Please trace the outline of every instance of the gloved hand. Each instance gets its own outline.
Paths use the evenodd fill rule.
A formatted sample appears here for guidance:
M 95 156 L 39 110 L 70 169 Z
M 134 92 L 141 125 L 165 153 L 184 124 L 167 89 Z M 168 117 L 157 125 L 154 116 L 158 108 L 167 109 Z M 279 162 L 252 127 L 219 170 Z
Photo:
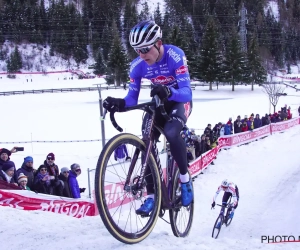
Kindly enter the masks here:
M 150 96 L 153 97 L 156 95 L 158 95 L 159 98 L 163 100 L 164 99 L 170 97 L 172 94 L 171 90 L 166 86 L 165 85 L 157 84 L 159 85 L 155 85 L 151 91 Z
M 118 98 L 108 97 L 104 100 L 103 105 L 103 107 L 109 111 L 109 112 L 114 111 L 119 111 L 123 109 L 124 109 L 125 105 L 125 100 L 121 98 Z
M 213 209 L 215 206 L 215 201 L 214 201 L 211 206 L 212 206 Z
M 126 157 L 126 161 L 131 161 L 131 157 L 127 156 L 129 157 Z
M 80 188 L 80 193 L 84 193 L 86 189 L 87 188 Z

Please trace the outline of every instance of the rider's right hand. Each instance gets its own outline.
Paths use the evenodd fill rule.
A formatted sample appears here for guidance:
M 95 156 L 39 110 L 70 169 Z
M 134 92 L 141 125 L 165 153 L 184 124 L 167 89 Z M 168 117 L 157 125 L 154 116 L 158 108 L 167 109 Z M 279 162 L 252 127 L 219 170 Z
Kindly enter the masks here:
M 212 206 L 213 209 L 215 206 L 215 201 L 214 201 L 211 206 Z
M 120 110 L 124 109 L 125 105 L 125 100 L 121 98 L 118 98 L 108 97 L 104 100 L 103 105 L 103 107 L 109 111 L 109 112 L 116 111 L 122 111 Z

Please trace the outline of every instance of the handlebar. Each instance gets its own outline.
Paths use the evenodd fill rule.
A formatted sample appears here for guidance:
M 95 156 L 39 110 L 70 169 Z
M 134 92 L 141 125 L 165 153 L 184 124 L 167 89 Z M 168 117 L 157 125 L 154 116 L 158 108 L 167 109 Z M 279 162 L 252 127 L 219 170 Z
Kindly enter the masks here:
M 226 208 L 230 207 L 232 204 L 233 203 L 229 203 L 224 205 L 219 204 L 215 204 L 221 207 L 225 207 Z
M 154 101 L 144 103 L 129 107 L 125 107 L 124 109 L 120 110 L 115 110 L 110 112 L 110 118 L 111 122 L 116 129 L 120 132 L 123 132 L 123 128 L 120 127 L 116 121 L 114 114 L 117 112 L 125 112 L 133 110 L 141 109 L 146 111 L 148 114 L 150 111 L 149 107 L 154 106 L 157 108 L 159 108 L 160 112 L 164 118 L 165 120 L 170 121 L 171 119 L 169 115 L 167 113 L 164 106 L 164 102 L 156 95 L 154 97 Z M 104 108 L 104 113 L 102 119 L 104 120 L 106 115 L 108 111 L 105 109 Z

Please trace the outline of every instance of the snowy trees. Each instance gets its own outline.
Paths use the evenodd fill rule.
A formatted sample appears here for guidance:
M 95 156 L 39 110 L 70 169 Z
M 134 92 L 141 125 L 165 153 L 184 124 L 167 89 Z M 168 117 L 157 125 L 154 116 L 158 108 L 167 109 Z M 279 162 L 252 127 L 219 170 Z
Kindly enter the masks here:
M 226 48 L 224 64 L 223 73 L 223 81 L 231 83 L 232 87 L 232 91 L 234 91 L 234 87 L 236 83 L 241 82 L 243 82 L 245 74 L 246 67 L 246 60 L 245 56 L 241 50 L 241 48 L 237 33 L 233 31 L 231 39 L 228 44 Z
M 222 71 L 222 59 L 221 55 L 220 46 L 218 42 L 218 34 L 214 19 L 210 17 L 206 26 L 201 48 L 200 49 L 200 53 L 198 65 L 198 78 L 204 81 L 209 83 L 209 90 L 212 90 L 212 83 L 220 80 Z
M 14 52 L 12 53 L 11 54 L 7 61 L 7 70 L 9 73 L 13 73 L 19 71 L 22 67 L 22 60 L 21 55 L 19 51 L 17 46 L 16 45 Z
M 252 86 L 251 89 L 253 92 L 254 88 L 254 84 L 261 84 L 265 82 L 266 80 L 267 75 L 266 71 L 263 67 L 261 63 L 261 61 L 258 50 L 258 46 L 256 36 L 254 35 L 251 40 L 250 45 L 248 51 L 248 65 L 250 76 L 250 81 Z
M 166 0 L 164 5 L 159 4 L 152 9 L 149 2 L 145 1 L 138 8 L 139 0 L 80 0 L 81 4 L 74 5 L 75 1 L 53 0 L 47 1 L 49 7 L 45 5 L 45 0 L 1 0 L 0 5 L 0 44 L 7 40 L 17 43 L 34 43 L 51 46 L 51 55 L 57 53 L 67 60 L 74 58 L 77 64 L 84 63 L 88 56 L 97 57 L 99 49 L 102 49 L 103 59 L 107 62 L 113 39 L 111 32 L 113 20 L 116 24 L 116 29 L 128 57 L 132 60 L 136 55 L 128 43 L 128 37 L 130 30 L 139 20 L 150 19 L 155 20 L 163 29 L 163 42 L 177 45 L 185 51 L 187 57 L 191 76 L 211 83 L 216 80 L 207 80 L 208 72 L 204 65 L 208 63 L 208 49 L 205 32 L 208 22 L 212 17 L 216 29 L 220 54 L 224 58 L 229 55 L 228 48 L 232 38 L 231 31 L 238 28 L 239 12 L 242 0 L 226 0 L 218 1 L 204 0 L 198 1 L 176 0 Z M 248 50 L 252 51 L 245 58 L 251 66 L 240 81 L 245 82 L 249 79 L 253 85 L 263 82 L 264 76 L 264 71 L 260 65 L 280 67 L 293 64 L 300 60 L 300 50 L 299 1 L 278 1 L 279 17 L 274 17 L 273 13 L 267 9 L 264 0 L 257 0 L 253 1 L 243 1 L 248 11 L 247 39 Z M 251 38 L 257 34 L 257 38 L 252 45 Z M 263 63 L 267 59 L 270 63 Z M 219 71 L 226 71 L 223 67 Z M 203 68 L 202 77 L 200 68 Z M 214 53 L 212 47 L 210 53 Z M 261 62 L 257 63 L 259 57 Z

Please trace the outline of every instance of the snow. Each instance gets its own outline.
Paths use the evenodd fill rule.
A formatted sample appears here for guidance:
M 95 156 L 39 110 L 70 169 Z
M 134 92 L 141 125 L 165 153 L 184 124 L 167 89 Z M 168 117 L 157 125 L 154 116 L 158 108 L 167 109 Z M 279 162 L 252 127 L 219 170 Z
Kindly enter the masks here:
M 265 10 L 266 13 L 269 9 L 270 11 L 270 13 L 273 14 L 274 17 L 276 21 L 279 21 L 280 15 L 279 16 L 278 2 L 275 0 L 271 0 L 267 2 L 267 5 L 264 10 Z
M 143 5 L 146 1 L 147 2 L 149 9 L 149 13 L 152 13 L 153 14 L 157 7 L 158 2 L 160 5 L 160 10 L 162 14 L 162 16 L 164 15 L 165 11 L 165 1 L 163 0 L 140 0 L 138 3 L 137 8 L 139 14 L 142 10 Z
M 170 226 L 159 219 L 152 233 L 141 243 L 127 247 L 113 238 L 103 224 L 99 216 L 77 219 L 63 215 L 39 211 L 25 211 L 0 206 L 1 249 L 79 249 L 175 249 L 230 249 L 234 250 L 247 249 L 296 249 L 294 243 L 266 245 L 261 243 L 261 235 L 299 235 L 299 218 L 296 204 L 299 199 L 300 191 L 299 184 L 300 178 L 299 155 L 300 125 L 284 133 L 271 136 L 248 145 L 225 150 L 219 154 L 214 166 L 210 166 L 194 181 L 195 197 L 195 212 L 192 230 L 187 238 L 177 238 L 173 236 Z M 50 141 L 101 139 L 100 117 L 98 103 L 98 91 L 92 92 L 18 95 L 19 96 L 0 96 L 0 103 L 4 119 L 0 122 L 1 138 L 0 147 L 24 146 L 26 151 L 13 154 L 11 158 L 16 164 L 17 168 L 21 166 L 24 156 L 33 155 L 35 168 L 42 164 L 48 153 L 53 152 L 56 156 L 56 162 L 60 168 L 68 166 L 77 161 L 83 170 L 78 179 L 79 187 L 88 187 L 87 168 L 94 169 L 101 150 L 101 142 L 47 143 L 31 143 L 32 140 Z M 193 111 L 187 125 L 191 128 L 204 129 L 208 123 L 226 122 L 230 116 L 235 119 L 237 115 L 264 114 L 270 112 L 268 98 L 262 91 L 262 88 L 255 86 L 255 90 L 251 92 L 251 86 L 235 86 L 236 91 L 232 93 L 231 86 L 221 86 L 218 90 L 208 91 L 208 87 L 197 87 L 193 92 Z M 238 184 L 241 198 L 232 223 L 229 228 L 223 228 L 217 240 L 211 238 L 212 228 L 220 209 L 210 210 L 212 198 L 219 184 L 225 177 Z M 57 76 L 32 76 L 33 82 L 26 83 L 23 76 L 15 80 L 0 79 L 1 89 L 54 88 L 62 84 L 68 87 L 94 85 L 98 80 L 56 80 Z M 125 131 L 135 134 L 140 134 L 142 112 L 134 111 L 124 114 L 116 114 L 116 120 Z M 291 107 L 295 118 L 299 106 L 300 94 L 287 87 L 288 96 L 280 97 L 277 110 L 285 104 Z M 124 97 L 127 92 L 122 89 L 101 91 L 103 99 L 109 95 L 116 97 Z M 118 133 L 107 119 L 105 123 L 107 139 Z M 149 101 L 149 89 L 141 89 L 140 102 Z M 221 201 L 222 194 L 218 196 L 217 202 Z M 85 191 L 84 197 L 88 197 L 88 190 Z M 21 141 L 27 141 L 30 143 L 16 143 Z

